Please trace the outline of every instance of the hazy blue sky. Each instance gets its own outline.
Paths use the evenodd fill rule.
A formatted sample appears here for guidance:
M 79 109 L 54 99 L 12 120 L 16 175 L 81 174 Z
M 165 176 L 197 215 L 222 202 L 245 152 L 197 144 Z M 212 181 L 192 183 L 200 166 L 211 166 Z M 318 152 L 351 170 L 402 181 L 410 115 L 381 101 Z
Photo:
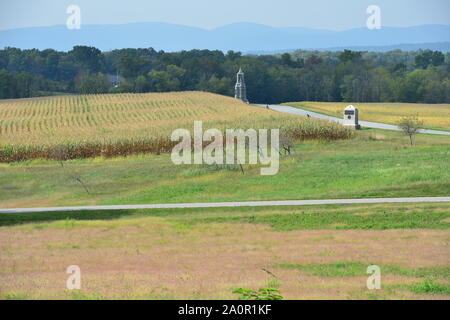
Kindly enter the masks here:
M 21 27 L 42 26 L 65 24 L 67 18 L 66 9 L 69 4 L 77 4 L 81 9 L 82 24 L 114 24 L 149 21 L 161 21 L 205 28 L 212 28 L 234 22 L 252 22 L 275 26 L 302 26 L 316 28 L 340 30 L 365 26 L 367 18 L 366 9 L 371 4 L 380 6 L 382 14 L 382 25 L 389 26 L 407 26 L 429 24 L 450 24 L 450 0 L 123 0 L 0 0 L 0 29 L 8 29 Z

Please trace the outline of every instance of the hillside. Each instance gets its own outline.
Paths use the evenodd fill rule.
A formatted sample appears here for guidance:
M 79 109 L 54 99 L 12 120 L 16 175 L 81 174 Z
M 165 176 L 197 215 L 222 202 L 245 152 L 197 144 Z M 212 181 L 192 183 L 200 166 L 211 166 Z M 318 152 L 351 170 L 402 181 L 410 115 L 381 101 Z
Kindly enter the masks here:
M 241 117 L 246 118 L 252 111 L 265 116 L 266 112 L 259 110 L 255 111 L 249 108 L 239 101 L 231 98 L 212 94 L 196 92 L 186 92 L 182 93 L 170 93 L 126 94 L 63 96 L 0 101 L 0 126 L 1 142 L 15 144 L 32 143 L 57 143 L 65 141 L 73 141 L 124 138 L 143 136 L 156 136 L 165 135 L 170 131 L 180 127 L 187 126 L 191 127 L 194 120 L 213 121 L 218 120 L 227 121 L 235 121 Z
M 173 92 L 167 93 L 84 95 L 74 96 L 62 96 L 0 101 L 0 146 L 4 146 L 0 151 L 0 161 L 7 161 L 43 157 L 52 159 L 55 146 L 64 145 L 68 150 L 70 158 L 81 158 L 102 155 L 111 156 L 145 152 L 168 152 L 173 145 L 169 138 L 172 131 L 179 128 L 193 129 L 193 121 L 204 121 L 204 128 L 216 128 L 220 130 L 227 128 L 289 128 L 294 134 L 314 138 L 334 139 L 348 136 L 347 130 L 333 124 L 319 121 L 307 121 L 299 117 L 277 113 L 273 111 L 248 105 L 234 98 L 203 92 Z

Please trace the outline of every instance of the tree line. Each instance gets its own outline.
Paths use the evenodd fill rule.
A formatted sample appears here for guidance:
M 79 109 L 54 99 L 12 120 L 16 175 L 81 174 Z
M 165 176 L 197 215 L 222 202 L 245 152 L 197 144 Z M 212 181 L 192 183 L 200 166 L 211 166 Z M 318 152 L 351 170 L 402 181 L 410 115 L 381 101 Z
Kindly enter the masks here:
M 195 50 L 176 52 L 157 51 L 151 48 L 141 49 L 124 49 L 102 52 L 95 47 L 75 46 L 70 52 L 62 52 L 50 49 L 45 50 L 8 48 L 0 50 L 0 98 L 16 98 L 69 93 L 89 94 L 135 92 L 157 92 L 198 90 L 233 96 L 237 70 L 241 67 L 245 73 L 248 99 L 255 103 L 277 103 L 293 101 L 411 102 L 432 103 L 450 103 L 450 56 L 437 51 L 425 50 L 404 52 L 399 50 L 383 53 L 349 51 L 338 52 L 300 51 L 276 55 L 244 55 L 240 52 L 228 51 Z

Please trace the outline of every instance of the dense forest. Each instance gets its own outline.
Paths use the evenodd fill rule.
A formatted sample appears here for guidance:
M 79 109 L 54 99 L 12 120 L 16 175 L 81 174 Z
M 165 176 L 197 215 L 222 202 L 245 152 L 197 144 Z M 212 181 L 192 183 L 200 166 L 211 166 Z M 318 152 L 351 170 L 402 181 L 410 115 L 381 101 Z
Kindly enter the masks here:
M 398 50 L 385 53 L 346 51 L 340 52 L 296 51 L 290 54 L 272 55 L 245 55 L 231 51 L 226 54 L 220 51 L 196 50 L 169 53 L 152 49 L 125 49 L 103 52 L 93 47 L 77 46 L 68 52 L 61 52 L 50 49 L 44 50 L 22 50 L 15 48 L 0 49 L 0 98 L 16 98 L 69 93 L 91 94 L 100 93 L 180 91 L 193 90 L 206 91 L 233 96 L 236 71 L 241 67 L 245 71 L 248 99 L 254 103 L 278 103 L 290 101 L 329 101 L 450 103 L 450 56 L 437 51 L 405 52 Z

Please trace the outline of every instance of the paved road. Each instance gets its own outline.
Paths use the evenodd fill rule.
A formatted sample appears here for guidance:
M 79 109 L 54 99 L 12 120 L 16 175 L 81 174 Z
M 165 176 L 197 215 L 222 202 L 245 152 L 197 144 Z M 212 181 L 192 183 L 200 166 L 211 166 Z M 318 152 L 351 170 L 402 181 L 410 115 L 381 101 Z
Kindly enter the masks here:
M 230 202 L 210 203 L 190 203 L 168 204 L 124 205 L 98 206 L 57 207 L 23 208 L 0 209 L 0 213 L 26 213 L 49 212 L 76 211 L 124 210 L 131 209 L 156 209 L 179 208 L 206 208 L 229 207 L 249 207 L 272 206 L 298 206 L 315 205 L 338 204 L 360 204 L 383 203 L 413 203 L 436 202 L 450 202 L 450 197 L 412 197 L 410 198 L 377 198 L 355 199 L 337 199 L 315 200 L 295 200 L 273 201 Z
M 326 115 L 293 107 L 289 106 L 279 105 L 269 105 L 270 109 L 276 111 L 298 115 L 305 116 L 310 115 L 311 117 L 342 123 L 343 119 L 338 118 Z M 388 124 L 374 122 L 364 121 L 359 121 L 360 125 L 364 127 L 388 130 L 401 131 L 397 126 Z M 446 135 L 450 135 L 450 132 L 445 131 L 431 130 L 422 129 L 418 132 L 422 133 L 431 134 Z M 261 107 L 266 107 L 266 105 L 257 105 Z

